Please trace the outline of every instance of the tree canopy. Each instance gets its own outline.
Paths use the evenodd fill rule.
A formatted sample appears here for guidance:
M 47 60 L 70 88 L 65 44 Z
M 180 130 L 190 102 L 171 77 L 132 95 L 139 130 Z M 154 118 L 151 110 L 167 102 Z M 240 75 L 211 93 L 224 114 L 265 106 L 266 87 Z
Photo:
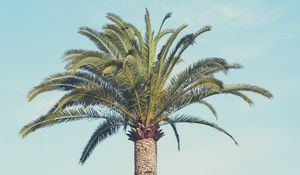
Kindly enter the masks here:
M 230 69 L 241 69 L 241 64 L 230 64 L 224 58 L 212 57 L 201 59 L 174 75 L 171 74 L 175 66 L 181 63 L 184 58 L 183 54 L 195 41 L 198 37 L 211 30 L 211 26 L 205 26 L 193 33 L 187 34 L 179 38 L 180 33 L 188 26 L 184 24 L 176 28 L 165 29 L 164 24 L 171 16 L 170 12 L 164 17 L 159 28 L 158 32 L 154 32 L 151 25 L 149 13 L 146 9 L 145 16 L 146 29 L 144 34 L 132 24 L 125 21 L 117 15 L 110 13 L 106 16 L 111 23 L 104 25 L 102 31 L 97 31 L 88 27 L 81 27 L 78 32 L 93 42 L 99 50 L 72 49 L 65 52 L 64 57 L 66 64 L 65 71 L 51 75 L 30 91 L 27 97 L 30 102 L 39 94 L 50 91 L 61 91 L 66 92 L 59 100 L 47 113 L 23 127 L 20 132 L 23 137 L 38 129 L 62 123 L 84 119 L 102 121 L 91 137 L 82 154 L 80 162 L 84 163 L 97 144 L 122 128 L 126 131 L 128 126 L 132 129 L 127 134 L 132 141 L 141 137 L 150 137 L 157 140 L 164 135 L 159 126 L 169 124 L 173 129 L 179 145 L 179 135 L 176 127 L 176 123 L 195 123 L 210 126 L 226 134 L 237 144 L 233 137 L 223 129 L 215 124 L 190 115 L 177 113 L 179 110 L 196 103 L 206 106 L 217 117 L 216 109 L 204 99 L 211 96 L 219 94 L 229 94 L 239 97 L 250 105 L 254 102 L 243 92 L 250 91 L 271 98 L 272 94 L 263 88 L 246 84 L 225 84 L 213 75 L 219 72 L 227 73 Z M 161 48 L 157 46 L 164 37 L 164 42 Z

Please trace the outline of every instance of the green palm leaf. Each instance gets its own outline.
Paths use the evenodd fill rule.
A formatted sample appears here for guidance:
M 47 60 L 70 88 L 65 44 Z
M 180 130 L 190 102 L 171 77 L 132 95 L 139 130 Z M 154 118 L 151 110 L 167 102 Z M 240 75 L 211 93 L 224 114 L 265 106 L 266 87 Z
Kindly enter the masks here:
M 232 135 L 230 135 L 227 131 L 215 124 L 198 118 L 196 117 L 191 116 L 187 115 L 181 115 L 173 117 L 172 117 L 168 119 L 168 123 L 192 123 L 206 125 L 216 129 L 221 132 L 222 132 L 228 136 L 233 140 L 236 145 L 238 145 L 238 144 L 235 139 L 234 139 Z
M 81 27 L 79 31 L 79 33 L 87 37 L 92 41 L 93 41 L 98 48 L 102 51 L 106 53 L 111 55 L 113 58 L 117 58 L 119 54 L 114 45 L 105 34 L 96 31 L 87 27 Z
M 171 126 L 174 132 L 176 138 L 177 144 L 177 148 L 179 152 L 180 150 L 180 139 L 177 128 L 176 129 L 176 124 L 172 122 L 169 122 L 167 119 L 166 122 L 168 122 Z
M 162 29 L 164 24 L 167 19 L 171 17 L 172 13 L 170 12 L 166 14 L 160 26 L 158 33 L 160 33 L 161 29 Z
M 273 96 L 269 91 L 263 88 L 259 88 L 261 87 L 245 84 L 234 84 L 232 85 L 228 85 L 224 86 L 223 92 L 241 91 L 248 91 L 252 92 L 257 93 L 264 96 L 268 98 L 272 98 Z
M 246 95 L 240 92 L 236 91 L 228 91 L 227 93 L 237 96 L 241 98 L 251 106 L 253 106 L 254 103 L 253 102 L 251 99 L 252 98 L 250 98 Z
M 37 119 L 26 125 L 20 130 L 20 135 L 21 133 L 22 137 L 26 137 L 29 133 L 33 132 L 38 129 L 51 126 L 55 124 L 63 123 L 71 121 L 75 121 L 83 119 L 97 119 L 104 118 L 108 120 L 116 120 L 108 116 L 102 115 L 96 110 L 92 108 L 77 108 L 75 109 L 68 109 L 58 110 L 51 113 L 49 113 Z
M 208 107 L 208 108 L 213 114 L 216 118 L 217 120 L 217 113 L 213 106 L 204 100 L 199 100 L 198 103 L 202 104 L 207 107 Z
M 81 164 L 83 164 L 90 155 L 97 145 L 105 139 L 114 134 L 116 134 L 120 127 L 120 124 L 114 122 L 108 121 L 104 121 L 106 122 L 101 123 L 98 127 L 94 132 L 91 137 L 84 149 L 81 156 L 80 161 Z

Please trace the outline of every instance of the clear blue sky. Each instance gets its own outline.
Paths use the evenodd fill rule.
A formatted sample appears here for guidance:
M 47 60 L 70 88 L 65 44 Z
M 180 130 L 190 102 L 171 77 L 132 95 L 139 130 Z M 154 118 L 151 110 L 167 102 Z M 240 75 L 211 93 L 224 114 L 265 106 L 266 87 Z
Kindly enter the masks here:
M 78 164 L 81 151 L 98 123 L 85 121 L 66 124 L 39 130 L 25 139 L 21 139 L 17 132 L 23 125 L 46 112 L 61 94 L 53 93 L 43 94 L 30 103 L 26 103 L 26 95 L 29 90 L 50 74 L 63 71 L 64 64 L 61 58 L 64 51 L 71 48 L 95 49 L 88 40 L 77 33 L 79 27 L 87 26 L 99 29 L 108 22 L 105 18 L 106 12 L 113 12 L 144 29 L 143 17 L 145 6 L 149 9 L 154 27 L 158 28 L 162 18 L 168 12 L 173 12 L 173 16 L 166 25 L 175 27 L 183 23 L 190 24 L 185 33 L 195 31 L 205 25 L 213 25 L 213 30 L 199 38 L 185 56 L 185 65 L 207 56 L 216 56 L 225 58 L 230 62 L 240 62 L 244 69 L 230 72 L 228 76 L 219 75 L 227 83 L 249 83 L 267 88 L 274 94 L 275 98 L 270 100 L 251 93 L 256 105 L 251 108 L 238 98 L 225 95 L 208 99 L 218 110 L 220 120 L 214 121 L 213 117 L 204 107 L 196 105 L 189 107 L 186 111 L 216 123 L 225 128 L 236 137 L 240 144 L 238 148 L 224 135 L 208 127 L 195 125 L 179 125 L 182 143 L 182 149 L 179 153 L 176 149 L 176 142 L 170 128 L 165 128 L 166 136 L 159 141 L 158 161 L 159 175 L 200 175 L 267 175 L 299 174 L 300 170 L 300 137 L 299 92 L 300 86 L 300 19 L 300 1 L 285 0 L 279 1 L 271 0 L 227 1 L 205 0 L 163 0 L 157 1 L 151 0 L 70 1 L 56 0 L 46 1 L 34 0 L 20 1 L 12 0 L 8 1 L 0 0 L 0 53 L 1 65 L 0 74 L 1 78 L 0 89 L 1 104 L 0 145 L 0 174 L 17 175 L 97 175 L 101 174 L 112 175 L 133 175 L 133 145 L 122 132 L 99 145 L 84 166 Z

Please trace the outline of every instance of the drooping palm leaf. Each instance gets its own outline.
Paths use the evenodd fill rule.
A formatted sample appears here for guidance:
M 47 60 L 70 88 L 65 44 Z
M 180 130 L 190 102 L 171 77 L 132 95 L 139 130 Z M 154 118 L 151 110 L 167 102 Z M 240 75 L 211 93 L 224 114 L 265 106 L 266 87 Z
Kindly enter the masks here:
M 114 121 L 121 121 L 121 119 L 119 118 L 113 118 L 110 116 L 104 115 L 100 113 L 96 110 L 92 108 L 78 108 L 74 109 L 67 109 L 59 110 L 46 114 L 26 125 L 21 129 L 20 133 L 22 137 L 26 137 L 29 133 L 33 132 L 38 129 L 51 126 L 55 124 L 63 123 L 71 121 L 75 121 L 83 119 L 101 119 L 101 118 Z
M 168 122 L 170 124 L 174 132 L 177 143 L 177 148 L 179 152 L 180 149 L 180 139 L 177 128 L 176 129 L 176 124 L 172 122 L 169 122 L 169 120 L 166 120 L 166 122 Z
M 268 98 L 272 98 L 273 96 L 270 92 L 263 88 L 259 88 L 261 87 L 245 84 L 234 84 L 232 85 L 228 85 L 224 86 L 224 87 L 223 91 L 225 92 L 238 91 L 248 91 L 252 92 L 257 93 L 264 96 Z
M 99 49 L 100 50 L 110 55 L 114 58 L 117 58 L 119 54 L 118 51 L 114 45 L 105 34 L 96 31 L 87 27 L 81 27 L 79 31 L 79 33 L 85 36 L 90 39 L 90 40 L 94 42 L 94 43 Z
M 104 121 L 106 122 L 101 123 L 98 127 L 94 132 L 91 137 L 84 149 L 81 156 L 80 161 L 81 164 L 83 164 L 90 155 L 97 145 L 105 139 L 112 135 L 117 133 L 118 129 L 120 128 L 120 124 L 114 122 L 108 121 Z
M 207 121 L 205 120 L 200 119 L 197 117 L 195 117 L 187 115 L 177 115 L 179 116 L 172 117 L 168 119 L 168 123 L 192 123 L 206 125 L 216 129 L 221 132 L 222 132 L 228 136 L 233 140 L 236 145 L 238 145 L 237 141 L 234 139 L 232 135 L 227 132 L 227 131 L 215 124 Z

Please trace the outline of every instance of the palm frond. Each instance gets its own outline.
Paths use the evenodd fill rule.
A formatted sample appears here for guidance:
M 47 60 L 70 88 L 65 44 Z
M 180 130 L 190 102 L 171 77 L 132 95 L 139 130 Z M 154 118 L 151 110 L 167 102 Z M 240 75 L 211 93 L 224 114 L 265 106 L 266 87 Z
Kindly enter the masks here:
M 90 83 L 94 82 L 95 76 L 87 72 L 78 72 L 75 74 L 67 72 L 62 72 L 64 73 L 57 73 L 50 76 L 43 81 L 37 86 L 32 89 L 27 95 L 28 101 L 30 101 L 38 95 L 44 92 L 55 90 L 62 91 L 69 91 L 77 88 L 83 84 Z
M 199 35 L 203 33 L 211 30 L 211 28 L 210 26 L 206 26 L 204 27 L 195 33 L 188 34 L 181 38 L 176 45 L 174 50 L 171 52 L 166 61 L 164 67 L 164 79 L 167 79 L 172 71 L 174 67 L 177 63 L 181 57 L 182 53 L 191 45 L 193 44 L 195 40 Z
M 137 37 L 138 41 L 139 48 L 137 47 L 134 48 L 136 49 L 140 52 L 138 52 L 140 56 L 144 54 L 145 52 L 145 46 L 141 32 L 133 25 L 129 23 L 126 23 L 125 26 L 132 30 L 135 36 Z M 132 44 L 134 46 L 136 45 L 134 44 L 132 43 L 135 43 L 136 42 L 132 39 L 134 38 L 128 38 Z
M 120 57 L 124 57 L 127 54 L 130 47 L 127 43 L 125 38 L 124 37 L 123 33 L 122 33 L 114 28 L 104 28 L 105 32 L 105 33 L 108 37 L 111 42 L 115 44 L 113 45 L 116 47 L 120 54 Z
M 81 54 L 87 52 L 87 50 L 81 49 L 70 49 L 66 51 L 65 50 L 64 57 L 66 57 L 72 55 L 76 55 Z
M 158 91 L 158 89 L 162 89 L 166 81 L 165 77 L 164 77 L 166 70 L 166 66 L 167 68 L 165 61 L 167 57 L 167 53 L 168 54 L 171 47 L 174 42 L 181 31 L 187 27 L 187 25 L 182 25 L 176 29 L 171 35 L 166 42 L 162 47 L 160 51 L 157 56 L 157 59 L 154 65 L 154 70 L 153 72 L 158 74 L 157 77 L 158 75 L 157 81 L 155 87 L 156 87 L 156 91 Z
M 83 70 L 87 70 L 87 66 L 89 68 L 95 67 L 92 69 L 96 70 L 98 66 L 102 64 L 103 61 L 108 60 L 112 57 L 107 54 L 96 51 L 84 50 L 78 50 L 70 49 L 72 50 L 68 50 L 65 54 L 64 61 L 68 62 L 67 63 L 65 67 L 68 70 L 72 72 L 74 72 L 78 70 L 79 69 Z M 96 62 L 97 59 L 100 62 Z
M 236 145 L 238 145 L 237 141 L 234 138 L 234 137 L 225 130 L 217 125 L 213 123 L 209 122 L 205 120 L 199 119 L 199 118 L 187 115 L 177 115 L 179 116 L 172 117 L 168 119 L 168 123 L 192 123 L 206 125 L 210 127 L 214 128 L 221 132 L 222 132 L 228 136 L 233 140 Z
M 176 138 L 177 144 L 177 148 L 179 152 L 180 150 L 180 139 L 176 126 L 176 124 L 172 122 L 169 122 L 167 119 L 166 122 L 168 122 L 171 126 L 174 132 Z
M 97 88 L 91 88 L 90 90 L 82 89 L 77 89 L 66 94 L 58 101 L 58 108 L 65 108 L 71 106 L 71 107 L 78 104 L 83 104 L 83 106 L 94 105 L 101 105 L 119 112 L 120 113 L 124 114 L 124 115 L 129 113 L 130 107 L 129 107 L 127 102 L 123 96 L 119 94 L 118 94 L 114 91 Z
M 196 88 L 191 90 L 187 93 L 183 94 L 181 92 L 177 93 L 167 93 L 168 95 L 166 99 L 162 100 L 160 104 L 159 103 L 159 108 L 157 105 L 156 108 L 157 108 L 156 115 L 154 115 L 155 120 L 159 122 L 162 114 L 166 114 L 170 115 L 192 104 L 197 103 L 207 97 L 216 94 L 220 93 L 219 92 L 218 90 L 210 87 L 204 86 L 205 87 Z
M 71 63 L 67 65 L 66 69 L 71 72 L 74 73 L 78 70 L 83 67 L 89 66 L 93 67 L 98 70 L 105 62 L 109 61 L 107 57 L 91 56 L 87 56 L 89 57 L 84 57 L 75 61 L 69 62 Z
M 218 118 L 217 115 L 217 113 L 213 106 L 204 100 L 199 100 L 198 103 L 202 104 L 207 107 L 208 107 L 211 112 L 212 112 L 216 119 Z
M 119 53 L 118 52 L 115 47 L 113 43 L 108 39 L 106 35 L 100 32 L 98 32 L 90 28 L 86 27 L 81 27 L 79 31 L 79 33 L 85 36 L 90 39 L 90 40 L 94 42 L 94 43 L 98 48 L 99 49 L 104 52 L 111 55 L 113 58 L 117 58 Z
M 129 42 L 131 46 L 133 46 L 132 48 L 138 49 L 138 46 L 136 45 L 136 41 L 134 37 L 134 33 L 132 31 L 128 30 L 130 28 L 124 24 L 126 24 L 127 23 L 123 21 L 122 18 L 115 14 L 111 13 L 107 13 L 107 16 L 106 17 L 110 20 L 117 26 L 120 28 L 124 35 L 124 38 L 128 38 L 127 39 Z
M 170 12 L 166 14 L 160 26 L 158 33 L 160 33 L 161 30 L 166 20 L 171 17 L 172 13 Z
M 177 90 L 183 89 L 188 86 L 194 83 L 200 79 L 206 77 L 211 77 L 211 75 L 217 72 L 222 71 L 225 73 L 230 69 L 237 69 L 242 67 L 238 64 L 228 64 L 227 61 L 221 58 L 217 58 L 213 57 L 214 58 L 208 58 L 200 60 L 195 63 L 191 65 L 187 68 L 170 79 L 170 82 L 167 89 L 171 93 L 175 92 Z
M 240 92 L 236 91 L 228 91 L 230 92 L 225 92 L 236 96 L 237 96 L 241 98 L 251 106 L 253 106 L 254 103 L 253 102 L 251 99 L 252 98 L 250 98 L 246 95 Z
M 155 71 L 160 72 L 161 72 L 163 67 L 163 66 L 166 67 L 163 63 L 164 63 L 168 53 L 169 53 L 169 51 L 172 45 L 181 31 L 187 27 L 187 25 L 182 25 L 178 27 L 172 34 L 168 39 L 164 45 L 162 47 L 159 53 L 158 52 L 157 61 L 157 70 Z
M 51 81 L 53 82 L 47 82 L 38 86 L 34 87 L 28 94 L 27 97 L 28 101 L 30 101 L 34 98 L 39 94 L 43 93 L 44 92 L 55 90 L 62 91 L 68 91 L 77 88 L 77 86 L 76 85 L 68 84 L 64 84 L 55 82 Z
M 145 18 L 146 28 L 145 39 L 144 39 L 146 55 L 143 59 L 147 60 L 146 61 L 148 74 L 149 73 L 150 73 L 154 60 L 155 53 L 155 49 L 154 49 L 152 44 L 153 40 L 153 34 L 151 26 L 150 17 L 149 13 L 147 9 L 145 9 Z
M 136 104 L 134 104 L 140 117 L 141 117 L 141 119 L 145 118 L 145 116 L 143 116 L 142 107 L 141 103 L 140 92 L 138 92 L 136 88 L 136 84 L 135 82 L 136 80 L 134 76 L 130 70 L 132 70 L 127 66 L 129 65 L 126 65 L 122 67 L 123 76 L 120 77 L 124 77 L 123 80 L 119 79 L 121 81 L 126 81 L 127 86 L 129 87 L 134 97 L 135 103 Z
M 273 96 L 269 91 L 263 88 L 256 86 L 245 84 L 231 84 L 233 85 L 228 85 L 224 86 L 223 90 L 224 92 L 237 91 L 248 91 L 252 92 L 257 93 L 264 96 L 268 98 L 272 98 Z
M 110 116 L 105 116 L 98 111 L 92 108 L 76 108 L 74 109 L 67 109 L 57 110 L 51 113 L 45 114 L 47 115 L 42 116 L 26 125 L 20 130 L 20 134 L 21 134 L 23 138 L 27 136 L 29 134 L 40 128 L 47 127 L 51 126 L 55 124 L 63 123 L 71 121 L 75 121 L 83 119 L 97 119 L 104 118 L 110 120 Z
M 100 124 L 96 130 L 95 130 L 87 144 L 84 149 L 81 156 L 80 161 L 81 164 L 84 164 L 87 159 L 93 151 L 97 145 L 110 136 L 117 133 L 120 127 L 120 124 L 114 122 L 108 121 L 104 121 L 104 122 Z
M 106 74 L 112 74 L 116 72 L 120 69 L 121 69 L 124 62 L 123 60 L 117 59 L 110 59 L 112 60 L 108 60 L 105 62 L 104 63 L 99 70 L 101 73 Z
M 156 47 L 158 43 L 164 36 L 165 36 L 169 34 L 171 34 L 175 32 L 175 29 L 166 29 L 164 30 L 160 31 L 162 32 L 157 33 L 157 34 L 154 39 L 155 45 Z

